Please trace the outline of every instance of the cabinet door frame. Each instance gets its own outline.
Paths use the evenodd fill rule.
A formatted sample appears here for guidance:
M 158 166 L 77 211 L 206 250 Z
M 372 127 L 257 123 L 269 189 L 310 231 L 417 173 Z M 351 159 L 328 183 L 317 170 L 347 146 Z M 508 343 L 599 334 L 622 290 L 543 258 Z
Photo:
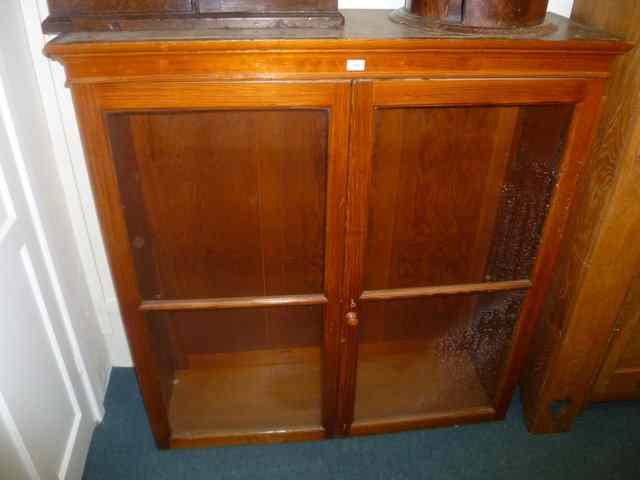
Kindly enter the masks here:
M 363 434 L 439 425 L 504 418 L 527 355 L 528 344 L 551 283 L 564 229 L 578 184 L 578 180 L 595 132 L 603 91 L 604 81 L 576 78 L 499 78 L 495 79 L 423 79 L 359 80 L 354 82 L 352 93 L 352 123 L 350 137 L 351 151 L 349 169 L 345 271 L 344 286 L 346 295 L 341 333 L 342 344 L 339 407 L 341 434 Z M 371 175 L 374 135 L 374 115 L 377 108 L 392 107 L 536 105 L 536 104 L 574 104 L 574 112 L 567 136 L 552 202 L 544 225 L 539 251 L 529 280 L 419 288 L 417 292 L 397 292 L 399 296 L 383 298 L 411 298 L 447 294 L 481 293 L 521 289 L 528 289 L 512 338 L 512 347 L 499 378 L 494 406 L 446 415 L 427 415 L 401 420 L 378 421 L 351 428 L 354 419 L 355 389 L 358 355 L 358 305 L 361 300 L 380 295 L 377 291 L 364 292 L 363 283 L 368 215 L 368 191 Z
M 343 266 L 350 96 L 350 83 L 346 81 L 324 82 L 301 81 L 283 82 L 164 82 L 139 81 L 129 82 L 73 85 L 73 96 L 84 142 L 84 148 L 104 240 L 130 346 L 149 420 L 157 445 L 162 448 L 259 441 L 274 442 L 290 439 L 322 438 L 333 435 L 337 426 L 338 332 L 340 321 Z M 153 302 L 143 302 L 136 279 L 132 251 L 128 236 L 106 122 L 107 113 L 159 110 L 191 111 L 208 109 L 240 110 L 271 109 L 321 109 L 329 112 L 327 170 L 324 295 L 298 295 L 244 299 L 225 306 L 217 299 Z M 183 310 L 221 308 L 270 307 L 281 305 L 315 305 L 325 306 L 323 352 L 322 419 L 323 429 L 263 432 L 197 439 L 173 438 L 162 398 L 162 387 L 156 375 L 151 339 L 144 315 L 146 310 Z

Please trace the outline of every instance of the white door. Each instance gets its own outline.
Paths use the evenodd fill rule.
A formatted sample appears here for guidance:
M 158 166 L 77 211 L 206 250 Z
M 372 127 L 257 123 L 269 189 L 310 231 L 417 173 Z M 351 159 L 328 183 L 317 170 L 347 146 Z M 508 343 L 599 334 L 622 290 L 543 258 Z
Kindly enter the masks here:
M 38 192 L 29 176 L 29 164 L 33 151 L 23 146 L 36 141 L 32 129 L 37 128 L 36 115 L 41 114 L 37 89 L 23 88 L 33 74 L 30 63 L 24 60 L 29 57 L 22 36 L 24 28 L 19 1 L 0 2 L 0 480 L 43 479 L 80 479 L 96 416 L 85 390 L 86 381 L 82 376 L 77 351 L 77 339 L 67 318 L 59 281 L 37 205 Z

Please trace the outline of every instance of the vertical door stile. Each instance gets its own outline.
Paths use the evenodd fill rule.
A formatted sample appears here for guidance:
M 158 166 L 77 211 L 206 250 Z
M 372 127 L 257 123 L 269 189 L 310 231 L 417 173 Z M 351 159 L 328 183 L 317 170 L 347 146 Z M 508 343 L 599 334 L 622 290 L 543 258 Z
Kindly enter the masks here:
M 371 160 L 373 136 L 373 81 L 355 81 L 353 85 L 351 99 L 350 155 L 349 160 L 346 230 L 345 252 L 344 289 L 346 296 L 343 303 L 340 333 L 341 359 L 339 390 L 339 416 L 341 424 L 340 434 L 348 436 L 353 418 L 355 399 L 355 388 L 357 365 L 358 333 L 358 303 L 362 290 L 364 251 L 367 223 L 367 200 L 369 180 L 371 172 Z
M 108 134 L 95 88 L 91 85 L 75 85 L 72 91 L 80 128 L 84 140 L 83 145 L 93 191 L 104 237 L 123 315 L 124 325 L 127 333 L 151 427 L 158 446 L 168 449 L 170 437 L 170 427 L 164 411 L 163 399 L 165 395 L 156 374 L 144 313 L 137 310 L 142 300 L 137 286 L 130 245 L 127 239 L 127 230 L 123 214 L 115 168 L 112 161 L 113 156 L 108 140 Z
M 323 425 L 328 436 L 332 436 L 340 431 L 340 421 L 338 415 L 340 360 L 340 332 L 344 292 L 342 275 L 345 256 L 344 241 L 345 241 L 347 180 L 349 156 L 349 134 L 351 118 L 351 82 L 335 83 L 335 92 L 330 117 L 328 164 L 329 180 L 327 187 L 327 209 L 326 246 L 325 291 L 328 301 L 325 314 L 324 347 L 323 404 Z

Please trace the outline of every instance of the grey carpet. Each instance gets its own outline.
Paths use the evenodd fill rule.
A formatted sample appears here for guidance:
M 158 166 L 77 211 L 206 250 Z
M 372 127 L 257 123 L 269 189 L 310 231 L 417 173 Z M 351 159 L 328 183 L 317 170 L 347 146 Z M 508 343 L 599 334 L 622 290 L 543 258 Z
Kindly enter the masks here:
M 499 422 L 329 441 L 168 451 L 157 451 L 149 429 L 133 369 L 115 368 L 112 374 L 105 404 L 106 415 L 103 423 L 97 427 L 92 442 L 84 476 L 85 480 L 170 479 L 294 479 L 298 480 L 339 479 L 395 480 L 408 479 L 546 479 L 640 479 L 640 402 L 625 402 L 593 406 L 578 419 L 571 433 L 546 436 L 531 436 L 524 427 L 519 399 L 515 398 L 506 420 Z

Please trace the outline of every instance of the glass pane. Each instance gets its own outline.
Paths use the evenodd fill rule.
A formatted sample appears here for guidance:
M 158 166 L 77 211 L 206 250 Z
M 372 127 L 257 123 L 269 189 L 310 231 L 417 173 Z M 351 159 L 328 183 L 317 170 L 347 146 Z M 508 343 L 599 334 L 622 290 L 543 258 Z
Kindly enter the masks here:
M 496 385 L 510 348 L 511 338 L 524 293 L 520 292 L 502 292 L 497 294 L 459 295 L 362 303 L 361 315 L 355 411 L 355 422 L 443 413 L 477 407 L 491 407 L 496 393 Z
M 378 109 L 375 114 L 375 141 L 371 181 L 369 189 L 369 217 L 365 264 L 365 289 L 369 290 L 526 279 L 535 259 L 540 236 L 555 182 L 573 107 L 564 105 L 539 106 L 403 108 Z
M 173 436 L 190 436 L 221 435 L 242 432 L 272 431 L 280 429 L 317 428 L 321 426 L 321 388 L 322 384 L 321 349 L 323 334 L 323 306 L 297 306 L 262 309 L 250 309 L 149 313 L 147 319 L 153 342 L 157 373 L 166 391 L 165 400 Z
M 107 121 L 118 177 L 119 187 L 141 292 L 145 299 L 250 296 L 321 293 L 323 288 L 327 142 L 327 112 L 318 110 L 272 110 L 266 111 L 216 111 L 133 113 L 110 114 Z

